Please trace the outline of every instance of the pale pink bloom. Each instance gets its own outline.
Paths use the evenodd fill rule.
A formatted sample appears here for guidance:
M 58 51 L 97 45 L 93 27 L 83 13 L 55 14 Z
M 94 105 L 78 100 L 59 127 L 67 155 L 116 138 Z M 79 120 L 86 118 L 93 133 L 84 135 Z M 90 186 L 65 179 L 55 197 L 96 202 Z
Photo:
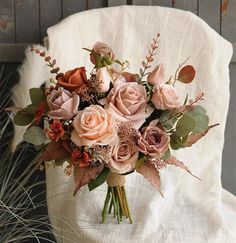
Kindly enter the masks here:
M 138 157 L 139 153 L 137 147 L 131 139 L 127 137 L 121 137 L 120 136 L 119 141 L 116 145 L 112 147 L 112 156 L 110 161 L 108 165 L 111 171 L 112 172 L 116 173 L 121 174 L 128 172 L 134 169 L 136 161 L 138 160 Z
M 71 134 L 71 140 L 78 146 L 90 146 L 94 144 L 111 145 L 117 141 L 117 137 L 116 124 L 113 118 L 113 116 L 109 110 L 105 109 L 98 105 L 92 105 L 87 107 L 83 110 L 78 112 L 78 113 L 74 119 L 73 122 L 74 129 Z
M 164 84 L 164 69 L 163 64 L 160 64 L 148 75 L 147 80 L 149 84 L 160 87 L 161 86 Z
M 169 135 L 158 127 L 150 125 L 147 127 L 143 129 L 142 134 L 138 141 L 138 147 L 139 151 L 145 154 L 145 155 L 149 155 L 154 157 L 159 158 L 164 155 L 164 153 L 168 150 L 170 139 Z
M 110 92 L 107 97 L 106 102 L 108 106 L 112 111 L 117 121 L 125 121 L 130 120 L 133 124 L 136 129 L 140 128 L 140 127 L 145 121 L 147 117 L 149 117 L 153 110 L 147 103 L 147 96 L 145 88 L 141 85 L 135 82 L 129 82 L 125 83 L 121 82 L 116 83 L 116 81 L 113 88 Z
M 151 100 L 154 105 L 156 108 L 161 110 L 172 109 L 180 107 L 181 105 L 180 99 L 175 88 L 173 86 L 166 84 L 160 87 L 156 86 L 154 89 L 152 98 Z
M 97 78 L 97 83 L 98 85 L 96 91 L 99 92 L 107 92 L 109 90 L 110 86 L 110 84 L 112 80 L 110 73 L 108 72 L 106 67 L 103 67 L 98 69 L 96 74 Z
M 95 43 L 93 47 L 93 50 L 102 57 L 106 56 L 110 58 L 112 61 L 114 58 L 114 54 L 112 50 L 106 43 L 100 42 L 99 41 Z
M 58 119 L 70 119 L 76 115 L 78 110 L 78 108 L 80 101 L 80 97 L 74 92 L 70 93 L 69 91 L 62 89 L 64 90 L 53 90 L 47 97 L 47 102 L 50 110 L 48 113 L 48 115 Z

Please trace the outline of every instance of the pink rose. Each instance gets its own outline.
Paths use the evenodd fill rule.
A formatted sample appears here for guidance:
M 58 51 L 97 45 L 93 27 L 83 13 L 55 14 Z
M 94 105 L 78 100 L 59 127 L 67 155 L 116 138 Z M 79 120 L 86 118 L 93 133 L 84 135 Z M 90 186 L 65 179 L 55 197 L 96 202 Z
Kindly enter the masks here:
M 181 106 L 181 103 L 177 94 L 176 90 L 173 86 L 166 84 L 160 87 L 156 86 L 154 89 L 152 98 L 151 100 L 154 105 L 156 108 L 157 109 L 164 110 L 169 109 L 173 109 Z
M 110 73 L 108 72 L 106 67 L 103 67 L 98 69 L 96 74 L 97 78 L 97 85 L 98 83 L 97 90 L 95 91 L 100 92 L 106 92 L 108 91 L 110 87 L 110 83 L 112 79 Z
M 78 108 L 80 101 L 80 97 L 74 92 L 70 93 L 70 92 L 66 90 L 62 90 L 58 89 L 60 90 L 53 90 L 47 97 L 47 102 L 50 110 L 48 113 L 48 115 L 58 119 L 70 119 L 76 115 L 78 110 Z
M 138 150 L 146 155 L 148 155 L 159 158 L 164 155 L 165 151 L 167 151 L 169 146 L 170 139 L 169 135 L 159 128 L 159 127 L 154 126 L 153 127 L 151 123 L 148 127 L 144 128 L 144 129 L 141 136 L 138 141 Z
M 149 117 L 152 112 L 152 108 L 147 105 L 147 97 L 145 88 L 141 85 L 135 82 L 130 82 L 126 83 L 120 82 L 115 82 L 114 87 L 110 92 L 107 97 L 106 101 L 109 107 L 113 112 L 116 120 L 121 121 L 125 121 L 129 120 L 133 122 L 135 128 L 139 128 L 145 121 L 146 118 Z
M 109 110 L 105 109 L 98 105 L 92 105 L 87 107 L 83 110 L 78 112 L 77 116 L 74 119 L 73 123 L 74 129 L 71 134 L 71 140 L 78 146 L 90 146 L 96 143 L 104 145 L 110 145 L 116 142 L 117 136 L 116 125 L 112 115 Z
M 106 57 L 111 60 L 114 60 L 114 54 L 111 48 L 106 44 L 102 42 L 96 42 L 93 47 L 93 49 L 96 53 L 97 54 L 102 57 Z M 97 60 L 96 56 L 92 53 L 90 55 L 91 62 L 94 64 L 96 64 Z
M 121 174 L 125 173 L 134 169 L 136 161 L 137 161 L 139 153 L 137 147 L 131 139 L 127 137 L 120 137 L 119 141 L 112 149 L 112 156 L 110 161 L 108 165 L 111 171 L 111 172 Z
M 148 75 L 147 80 L 149 84 L 157 86 L 162 86 L 160 85 L 164 84 L 164 68 L 162 64 L 160 64 Z

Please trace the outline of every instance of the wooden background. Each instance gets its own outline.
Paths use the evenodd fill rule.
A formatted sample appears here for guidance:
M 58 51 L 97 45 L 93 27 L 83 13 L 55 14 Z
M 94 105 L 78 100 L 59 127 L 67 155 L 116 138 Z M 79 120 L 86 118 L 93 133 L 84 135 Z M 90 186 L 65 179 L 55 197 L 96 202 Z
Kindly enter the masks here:
M 96 8 L 114 6 L 127 4 L 130 5 L 156 5 L 177 8 L 190 11 L 201 17 L 214 29 L 233 44 L 236 51 L 236 0 L 145 0 L 56 0 L 0 0 L 0 64 L 5 67 L 5 74 L 11 70 L 15 70 L 22 60 L 24 55 L 24 47 L 30 43 L 40 43 L 46 35 L 46 29 L 71 14 L 85 10 Z M 235 159 L 236 153 L 236 111 L 235 107 L 236 103 L 236 56 L 235 54 L 230 65 L 231 87 L 230 86 L 231 94 L 230 107 L 225 135 L 226 139 L 223 157 L 223 166 L 222 179 L 224 187 L 236 195 L 236 163 Z

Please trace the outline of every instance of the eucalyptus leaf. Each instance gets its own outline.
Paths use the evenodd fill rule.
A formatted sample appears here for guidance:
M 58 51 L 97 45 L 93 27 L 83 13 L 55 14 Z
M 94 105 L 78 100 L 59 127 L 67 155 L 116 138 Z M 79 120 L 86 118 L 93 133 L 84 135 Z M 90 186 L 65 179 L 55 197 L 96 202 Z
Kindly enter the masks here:
M 104 168 L 100 174 L 96 177 L 97 178 L 88 183 L 88 187 L 90 191 L 91 191 L 99 186 L 105 182 L 110 172 L 110 169 L 108 167 L 104 167 Z
M 180 137 L 184 137 L 188 135 L 189 133 L 193 131 L 196 125 L 196 123 L 194 119 L 195 118 L 191 118 L 193 117 L 187 115 L 183 115 L 178 121 L 176 125 L 176 135 Z
M 135 169 L 138 169 L 142 167 L 147 159 L 147 157 L 146 156 L 142 156 L 142 157 L 138 159 L 135 165 Z
M 37 105 L 38 105 L 44 101 L 45 97 L 43 90 L 39 88 L 32 88 L 28 91 L 30 92 L 30 96 L 32 104 Z
M 30 127 L 24 134 L 23 137 L 26 142 L 36 145 L 42 145 L 46 140 L 47 142 L 47 135 L 46 137 L 44 130 L 42 128 L 35 126 Z
M 32 115 L 35 115 L 38 108 L 38 106 L 34 104 L 31 104 L 27 106 L 24 110 L 28 113 Z
M 14 124 L 21 126 L 25 126 L 30 124 L 34 120 L 34 116 L 30 114 L 23 110 L 19 111 L 15 114 L 15 115 L 13 119 Z
M 171 149 L 168 149 L 161 158 L 161 159 L 165 160 L 169 159 L 170 155 L 171 155 L 170 150 Z

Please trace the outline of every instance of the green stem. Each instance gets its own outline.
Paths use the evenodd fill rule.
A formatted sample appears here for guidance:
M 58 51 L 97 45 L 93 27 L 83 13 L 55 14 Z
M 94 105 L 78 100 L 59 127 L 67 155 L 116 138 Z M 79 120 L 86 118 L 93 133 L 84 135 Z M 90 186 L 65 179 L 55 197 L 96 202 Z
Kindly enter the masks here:
M 102 223 L 105 223 L 106 220 L 107 210 L 110 198 L 110 188 L 108 187 L 106 198 L 104 204 L 104 206 L 102 212 Z

